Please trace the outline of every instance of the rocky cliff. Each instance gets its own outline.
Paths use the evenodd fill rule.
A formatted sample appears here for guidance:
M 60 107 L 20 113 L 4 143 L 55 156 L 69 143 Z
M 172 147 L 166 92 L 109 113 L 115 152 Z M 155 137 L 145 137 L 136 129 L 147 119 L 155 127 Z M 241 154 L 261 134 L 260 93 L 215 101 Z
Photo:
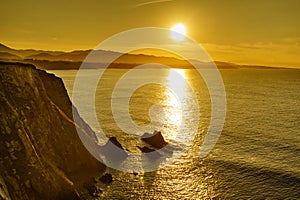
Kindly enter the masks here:
M 82 133 L 89 137 L 94 138 L 94 133 L 82 119 L 78 125 L 74 123 L 72 111 L 72 104 L 68 96 L 61 79 L 44 71 L 36 69 L 33 65 L 1 62 L 0 65 L 0 199 L 77 199 L 87 186 L 92 183 L 94 177 L 101 174 L 106 167 L 91 156 L 82 144 L 77 133 L 75 126 L 79 126 Z M 80 119 L 79 114 L 74 115 Z

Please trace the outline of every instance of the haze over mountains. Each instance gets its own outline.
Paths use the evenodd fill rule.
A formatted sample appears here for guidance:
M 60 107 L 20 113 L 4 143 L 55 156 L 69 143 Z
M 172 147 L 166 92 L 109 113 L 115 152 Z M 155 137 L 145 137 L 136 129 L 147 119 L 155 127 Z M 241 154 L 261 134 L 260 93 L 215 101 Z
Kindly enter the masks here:
M 3 53 L 8 53 L 6 54 L 11 56 L 9 57 L 18 57 L 22 59 L 46 60 L 53 61 L 67 61 L 76 62 L 80 61 L 82 62 L 85 58 L 91 51 L 92 50 L 78 50 L 70 52 L 56 51 L 35 50 L 32 49 L 18 50 L 10 48 L 2 44 L 0 44 L 0 52 Z M 99 50 L 99 52 L 104 53 L 107 57 L 105 58 L 108 58 L 115 55 L 119 56 L 122 54 L 117 52 Z M 104 58 L 103 62 L 107 61 Z
M 77 50 L 69 52 L 57 51 L 49 51 L 28 49 L 24 50 L 19 50 L 13 49 L 2 44 L 0 44 L 0 59 L 5 60 L 15 60 L 13 61 L 20 60 L 30 62 L 30 61 L 39 63 L 42 61 L 48 61 L 56 63 L 59 62 L 65 63 L 68 62 L 73 62 L 76 66 L 76 62 L 83 62 L 88 55 L 92 50 Z M 178 65 L 182 65 L 186 63 L 185 61 L 176 58 L 170 57 L 160 57 L 151 55 L 135 54 L 124 54 L 119 52 L 100 50 L 95 50 L 89 60 L 89 62 L 94 63 L 106 63 L 110 62 L 112 58 L 119 57 L 114 63 L 132 64 L 136 64 L 153 63 L 153 62 L 167 64 L 172 64 L 176 63 Z
M 0 60 L 5 61 L 16 61 L 24 63 L 28 63 L 36 65 L 38 68 L 51 70 L 56 69 L 79 69 L 82 63 L 86 58 L 92 50 L 77 50 L 69 52 L 57 51 L 36 50 L 32 49 L 14 49 L 0 43 Z M 86 67 L 94 69 L 104 67 L 108 63 L 114 58 L 118 57 L 109 67 L 116 68 L 132 68 L 138 65 L 150 63 L 158 63 L 166 65 L 175 68 L 190 68 L 192 67 L 189 62 L 173 57 L 159 56 L 140 54 L 133 54 L 129 53 L 125 54 L 119 52 L 100 50 L 95 50 L 92 56 L 89 57 L 89 63 L 86 63 Z M 218 68 L 238 68 L 245 67 L 266 68 L 263 66 L 252 66 L 240 65 L 224 62 L 214 61 Z M 198 61 L 204 67 L 210 67 L 213 63 L 205 63 Z

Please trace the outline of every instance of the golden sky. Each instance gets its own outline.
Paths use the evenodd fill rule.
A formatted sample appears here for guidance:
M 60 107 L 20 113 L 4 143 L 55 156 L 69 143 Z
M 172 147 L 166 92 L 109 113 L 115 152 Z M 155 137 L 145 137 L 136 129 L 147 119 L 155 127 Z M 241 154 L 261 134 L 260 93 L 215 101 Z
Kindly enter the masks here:
M 137 0 L 75 0 L 71 1 L 63 0 L 28 0 L 24 1 L 12 0 L 0 0 L 0 22 L 1 26 L 0 37 L 0 42 L 13 48 L 28 48 L 50 50 L 59 50 L 90 49 L 95 47 L 102 41 L 114 34 L 130 29 L 150 26 L 155 27 L 169 28 L 179 22 L 185 24 L 189 36 L 204 46 L 214 60 L 247 64 L 300 67 L 300 0 L 294 0 L 277 1 L 271 0 L 230 0 L 226 1 L 216 0 Z

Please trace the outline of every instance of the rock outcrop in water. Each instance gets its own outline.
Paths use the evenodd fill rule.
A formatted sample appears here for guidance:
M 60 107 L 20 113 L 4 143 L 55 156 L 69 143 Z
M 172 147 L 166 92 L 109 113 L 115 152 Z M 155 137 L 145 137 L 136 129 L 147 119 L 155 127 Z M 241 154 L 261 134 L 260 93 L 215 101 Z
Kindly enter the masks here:
M 75 126 L 79 127 L 82 133 L 93 141 L 95 137 L 94 133 L 90 128 L 80 117 L 77 112 L 74 116 L 80 118 L 79 123 L 75 124 L 72 112 L 72 104 L 68 96 L 61 79 L 36 68 L 32 65 L 16 63 L 7 63 L 1 62 L 0 65 L 0 199 L 78 199 L 85 186 L 91 184 L 94 177 L 104 171 L 105 167 L 90 154 L 82 144 L 77 133 Z
M 153 134 L 145 133 L 142 135 L 142 140 L 147 143 L 154 147 L 159 149 L 167 145 L 168 144 L 164 139 L 160 131 L 154 131 Z
M 116 137 L 110 137 L 106 144 L 100 147 L 99 151 L 101 151 L 101 154 L 104 155 L 107 160 L 114 162 L 121 162 L 127 158 L 128 154 L 126 150 L 124 150 L 124 149 L 120 142 L 118 141 Z
M 99 180 L 103 183 L 105 184 L 109 184 L 112 183 L 113 179 L 111 174 L 107 173 L 101 177 L 100 178 Z
M 144 153 L 149 153 L 157 151 L 155 149 L 151 149 L 151 148 L 145 146 L 143 147 L 137 146 L 137 147 L 140 151 Z

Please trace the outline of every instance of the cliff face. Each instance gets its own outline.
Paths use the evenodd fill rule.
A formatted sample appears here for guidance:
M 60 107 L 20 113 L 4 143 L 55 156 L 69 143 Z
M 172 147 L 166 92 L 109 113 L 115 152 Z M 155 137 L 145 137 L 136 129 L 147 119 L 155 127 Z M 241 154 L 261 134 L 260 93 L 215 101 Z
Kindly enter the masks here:
M 75 126 L 79 126 L 82 133 L 90 137 L 94 137 L 94 133 L 82 119 L 78 125 L 74 123 L 72 111 L 72 104 L 68 96 L 61 79 L 49 74 L 44 71 L 38 70 L 33 66 L 19 63 L 0 63 L 0 198 L 9 199 L 77 199 L 85 184 L 89 184 L 95 175 L 99 175 L 106 168 L 98 161 L 92 157 L 82 144 L 77 133 Z M 81 118 L 77 113 L 75 117 Z

